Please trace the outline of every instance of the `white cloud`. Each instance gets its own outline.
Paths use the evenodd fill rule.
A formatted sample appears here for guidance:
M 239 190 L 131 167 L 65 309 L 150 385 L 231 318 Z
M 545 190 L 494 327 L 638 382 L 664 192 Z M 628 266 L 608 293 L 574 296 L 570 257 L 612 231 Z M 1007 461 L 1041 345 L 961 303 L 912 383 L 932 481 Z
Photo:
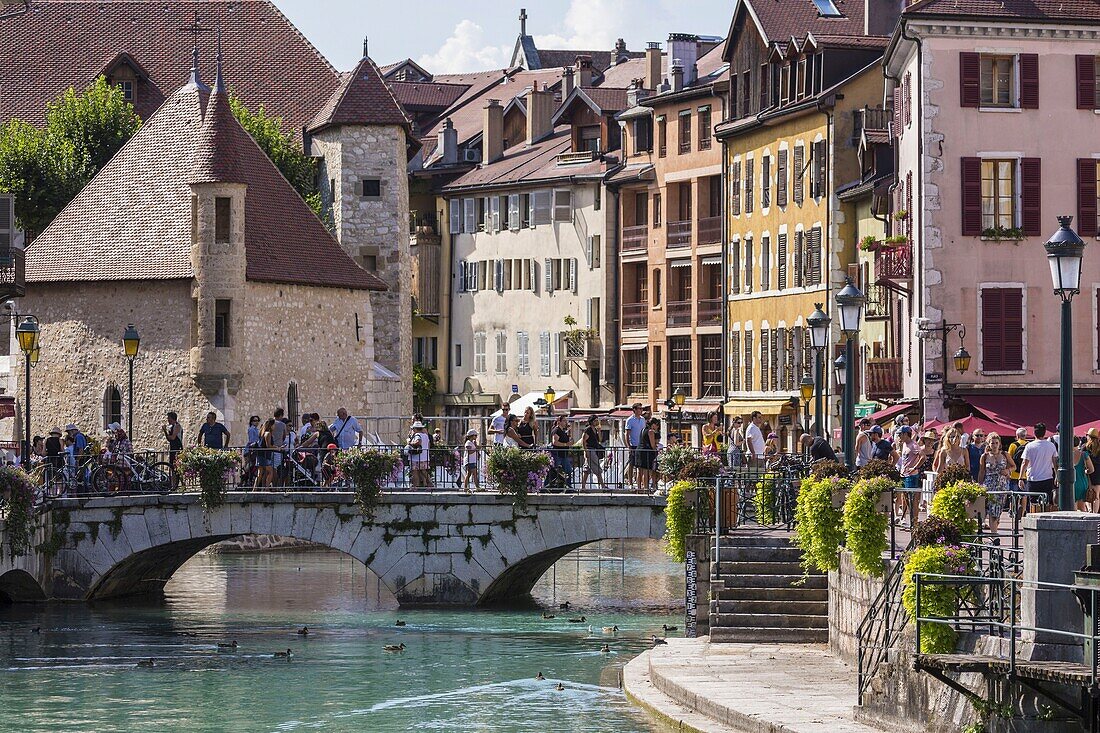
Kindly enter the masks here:
M 503 68 L 510 60 L 512 46 L 495 46 L 486 43 L 484 30 L 476 23 L 467 19 L 460 22 L 435 53 L 422 55 L 417 62 L 432 73 L 454 73 L 497 68 Z

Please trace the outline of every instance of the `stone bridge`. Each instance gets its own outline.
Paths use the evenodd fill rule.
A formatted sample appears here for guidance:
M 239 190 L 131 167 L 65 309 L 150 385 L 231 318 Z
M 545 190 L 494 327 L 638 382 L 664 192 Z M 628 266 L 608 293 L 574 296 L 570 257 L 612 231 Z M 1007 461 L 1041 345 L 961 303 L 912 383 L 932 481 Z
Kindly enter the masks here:
M 469 606 L 501 602 L 525 596 L 544 572 L 563 555 L 590 542 L 623 538 L 662 538 L 665 526 L 663 497 L 599 494 L 530 496 L 526 509 L 515 508 L 509 495 L 405 492 L 384 495 L 372 521 L 363 516 L 350 493 L 289 493 L 231 492 L 223 506 L 205 513 L 193 494 L 56 499 L 35 530 L 30 554 L 12 559 L 6 528 L 1 529 L 0 595 L 17 602 L 50 599 L 94 600 L 160 592 L 173 573 L 200 550 L 214 543 L 241 535 L 275 535 L 313 542 L 349 554 L 370 569 L 404 606 L 419 604 Z

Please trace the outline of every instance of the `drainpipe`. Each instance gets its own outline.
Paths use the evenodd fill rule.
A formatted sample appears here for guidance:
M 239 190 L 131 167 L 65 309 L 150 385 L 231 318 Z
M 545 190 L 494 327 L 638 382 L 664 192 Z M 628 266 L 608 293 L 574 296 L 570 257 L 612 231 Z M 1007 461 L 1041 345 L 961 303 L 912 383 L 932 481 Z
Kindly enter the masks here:
M 721 348 L 723 383 L 722 391 L 723 395 L 718 413 L 724 416 L 724 405 L 730 395 L 730 379 L 728 358 L 729 354 L 728 346 L 729 330 L 728 258 L 729 238 L 728 226 L 727 185 L 727 173 L 728 147 L 724 138 L 721 142 L 722 148 L 720 181 L 723 194 L 721 201 L 721 225 L 722 229 L 721 240 L 722 244 L 721 259 L 721 286 L 722 312 L 721 331 L 722 335 Z M 724 432 L 726 427 L 723 417 L 722 428 Z
M 619 237 L 620 214 L 619 209 L 620 193 L 618 187 L 604 186 L 608 200 L 604 202 L 605 206 L 611 205 L 611 226 L 608 230 L 608 249 L 611 261 L 614 265 L 611 272 L 610 297 L 611 312 L 615 315 L 608 319 L 608 342 L 605 346 L 605 362 L 614 363 L 613 401 L 615 405 L 621 404 L 622 394 L 620 334 L 621 316 L 621 271 Z M 603 380 L 609 382 L 608 369 L 605 364 Z
M 912 243 L 913 255 L 914 286 L 910 296 L 909 323 L 907 330 L 907 344 L 911 351 L 913 339 L 913 320 L 923 314 L 924 295 L 923 282 L 921 287 L 916 287 L 917 273 L 923 273 L 923 246 L 916 246 L 916 242 Z M 918 194 L 915 198 L 917 213 L 909 212 L 910 216 L 920 216 L 914 220 L 917 237 L 923 243 L 923 222 L 924 218 L 923 197 L 924 167 L 923 163 L 924 143 L 923 114 L 918 114 L 918 155 L 916 169 L 916 185 Z M 918 108 L 920 112 L 923 99 L 923 46 L 921 36 L 909 36 L 907 24 L 903 18 L 900 22 L 901 32 L 900 38 L 915 43 L 917 50 L 917 68 L 916 83 Z M 919 355 L 917 372 L 919 401 L 922 417 L 925 413 L 925 340 L 917 338 L 917 347 Z M 890 76 L 884 59 L 884 76 L 895 83 L 895 89 L 900 88 L 901 78 Z M 900 150 L 896 146 L 895 163 L 895 174 L 900 176 Z M 941 347 L 946 354 L 947 346 L 945 338 Z M 943 397 L 946 401 L 946 385 L 944 385 Z M 898 180 L 892 189 L 900 184 Z
M 831 241 L 831 216 L 832 204 L 831 200 L 833 188 L 827 180 L 826 188 L 828 200 L 826 204 L 824 229 L 827 241 Z M 823 378 L 826 400 L 827 406 L 831 398 L 831 381 L 829 377 L 830 372 L 829 368 L 834 360 L 830 357 L 822 359 L 823 369 Z M 827 123 L 828 149 L 832 149 L 834 142 L 834 115 L 830 108 L 823 108 L 822 112 L 826 115 Z M 827 309 L 831 303 L 831 280 L 823 273 L 826 290 L 825 299 Z M 854 372 L 855 364 L 848 362 L 846 381 L 852 379 Z M 827 426 L 825 430 L 826 434 L 831 434 L 831 411 L 826 409 Z M 827 171 L 830 178 L 834 176 L 834 165 L 827 165 Z M 839 319 L 835 319 L 834 325 L 839 324 Z
M 455 271 L 455 250 L 454 233 L 450 231 L 450 219 L 448 215 L 447 222 L 448 268 L 446 305 L 446 356 L 447 378 L 446 393 L 454 394 L 452 387 L 454 381 L 453 366 L 453 316 L 454 294 L 453 279 Z M 442 231 L 443 214 L 449 213 L 449 200 L 444 198 L 444 205 L 439 217 L 440 229 Z M 468 356 L 472 358 L 472 351 Z

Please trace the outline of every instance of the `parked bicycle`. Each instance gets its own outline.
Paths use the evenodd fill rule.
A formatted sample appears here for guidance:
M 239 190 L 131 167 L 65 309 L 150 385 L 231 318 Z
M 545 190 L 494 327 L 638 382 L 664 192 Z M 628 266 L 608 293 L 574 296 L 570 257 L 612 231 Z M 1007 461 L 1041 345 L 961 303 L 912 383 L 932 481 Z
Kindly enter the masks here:
M 98 493 L 111 493 L 134 490 L 144 493 L 170 493 L 172 468 L 168 462 L 149 460 L 149 457 L 137 457 L 124 453 L 113 456 L 114 460 L 98 466 L 91 474 L 91 482 L 93 490 Z

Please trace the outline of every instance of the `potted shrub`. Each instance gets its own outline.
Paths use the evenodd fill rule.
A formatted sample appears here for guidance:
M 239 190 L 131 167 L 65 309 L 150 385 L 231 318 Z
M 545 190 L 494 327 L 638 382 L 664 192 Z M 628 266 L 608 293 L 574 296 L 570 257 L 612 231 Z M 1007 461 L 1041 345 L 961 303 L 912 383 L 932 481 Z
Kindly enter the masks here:
M 564 318 L 564 322 L 568 329 L 564 333 L 564 337 L 569 354 L 580 354 L 584 353 L 587 342 L 596 337 L 596 330 L 589 328 L 579 328 L 576 320 L 573 316 L 569 315 Z
M 859 249 L 862 251 L 871 252 L 877 251 L 880 247 L 880 241 L 876 239 L 873 235 L 868 235 L 863 237 L 860 241 Z
M 981 235 L 982 240 L 997 241 L 1020 241 L 1025 237 L 1022 229 L 1018 227 L 1005 227 L 997 226 L 984 229 Z
M 667 555 L 677 562 L 684 562 L 686 558 L 685 538 L 693 529 L 695 517 L 695 494 L 693 482 L 686 480 L 680 480 L 675 482 L 669 487 L 665 512 L 666 517 L 665 550 Z
M 205 512 L 223 505 L 226 493 L 240 465 L 240 455 L 233 451 L 217 450 L 203 446 L 192 446 L 181 451 L 177 460 L 177 468 L 182 476 L 184 486 L 193 487 L 197 483 L 200 493 L 200 502 Z
M 515 505 L 525 509 L 528 495 L 540 491 L 544 485 L 551 463 L 549 456 L 545 452 L 521 449 L 512 447 L 498 447 L 491 451 L 487 463 L 487 474 L 491 481 L 495 482 L 501 494 L 512 494 Z
M 12 560 L 27 553 L 30 547 L 35 498 L 35 490 L 28 474 L 21 469 L 11 466 L 2 466 L 0 470 L 0 493 L 6 505 L 5 519 L 10 548 L 10 556 Z
M 822 572 L 838 569 L 839 565 L 839 550 L 844 541 L 842 508 L 844 499 L 837 503 L 837 497 L 846 497 L 851 486 L 850 480 L 833 476 L 822 478 L 811 476 L 803 480 L 797 497 L 794 541 L 803 551 L 802 564 L 805 569 L 815 568 Z
M 395 471 L 399 468 L 400 461 L 397 453 L 370 448 L 352 448 L 338 453 L 336 457 L 336 466 L 345 479 L 352 485 L 356 502 L 365 516 L 372 519 L 383 487 L 393 479 Z
M 893 218 L 898 221 L 903 221 L 909 217 L 909 213 L 906 209 L 902 208 L 893 213 Z
M 883 475 L 870 478 L 862 478 L 855 483 L 844 504 L 843 517 L 847 548 L 852 554 L 853 563 L 858 572 L 868 576 L 881 576 L 885 570 L 882 555 L 888 548 L 886 532 L 889 522 L 891 492 L 899 486 Z

